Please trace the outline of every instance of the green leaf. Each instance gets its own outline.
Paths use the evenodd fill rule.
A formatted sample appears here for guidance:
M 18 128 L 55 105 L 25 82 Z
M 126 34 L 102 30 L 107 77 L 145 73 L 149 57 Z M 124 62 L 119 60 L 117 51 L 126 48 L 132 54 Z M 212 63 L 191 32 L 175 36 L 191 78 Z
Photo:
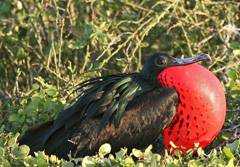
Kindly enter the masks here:
M 34 90 L 38 90 L 40 88 L 38 84 L 36 83 L 35 82 L 32 86 L 33 91 Z
M 18 115 L 20 114 L 14 113 L 10 115 L 8 119 L 9 122 L 17 122 L 20 116 Z
M 240 49 L 240 42 L 234 41 L 230 43 L 230 48 L 234 49 L 232 50 Z
M 11 4 L 10 1 L 2 1 L 4 2 L 0 2 L 0 14 L 10 14 L 11 12 L 10 13 L 11 8 Z
M 124 158 L 127 153 L 127 148 L 121 148 L 121 150 L 116 153 L 115 152 L 116 158 L 116 159 L 120 160 Z
M 88 43 L 90 39 L 93 32 L 93 26 L 91 24 L 87 23 L 86 23 L 84 24 L 83 25 L 83 35 L 82 33 L 81 38 L 78 39 L 75 43 L 75 48 L 77 49 L 81 49 L 85 47 Z
M 235 167 L 234 163 L 234 159 L 230 159 L 227 165 L 225 166 L 228 167 Z
M 18 10 L 21 10 L 23 7 L 22 3 L 20 2 L 22 1 L 17 1 L 16 5 Z
M 134 148 L 132 150 L 132 154 L 136 157 L 138 158 L 143 157 L 144 154 L 139 150 Z
M 95 166 L 95 162 L 92 160 L 93 159 L 87 156 L 83 158 L 82 163 L 82 167 L 88 167 Z
M 134 166 L 134 164 L 135 164 L 133 159 L 131 158 L 133 157 L 127 157 L 124 161 L 124 166 L 128 167 L 129 166 Z
M 5 149 L 2 147 L 0 147 L 0 157 L 4 157 L 5 153 Z
M 56 97 L 58 94 L 58 92 L 56 88 L 51 86 L 52 87 L 50 87 L 47 89 L 46 90 L 47 95 L 51 96 L 52 97 Z
M 16 157 L 14 158 L 21 159 L 25 159 L 28 155 L 30 151 L 30 148 L 28 146 L 24 145 L 20 146 L 19 147 L 17 146 L 12 149 L 12 154 Z
M 14 146 L 17 142 L 17 140 L 20 135 L 20 133 L 16 133 L 15 136 L 11 137 L 9 141 L 8 139 L 7 145 L 8 143 L 8 146 Z
M 74 167 L 74 164 L 73 163 L 69 161 L 68 163 L 68 161 L 64 161 L 62 164 L 62 167 Z
M 188 167 L 198 167 L 202 165 L 196 160 L 190 160 L 188 163 Z
M 48 166 L 48 164 L 47 157 L 43 151 L 40 152 L 36 153 L 35 154 L 35 161 L 38 167 L 39 166 Z
M 150 145 L 145 149 L 144 154 L 144 155 L 148 155 L 152 153 L 152 151 L 151 151 L 153 147 L 154 146 Z
M 227 143 L 227 147 L 228 147 L 235 152 L 239 153 L 240 155 L 240 139 L 236 140 L 232 143 L 228 144 Z
M 237 49 L 233 50 L 233 55 L 236 56 L 240 55 L 240 49 Z
M 26 145 L 21 145 L 19 148 L 20 154 L 24 156 L 27 156 L 29 154 L 30 150 L 30 148 Z
M 61 162 L 58 158 L 57 156 L 53 155 L 51 155 L 49 159 L 50 162 L 55 164 L 59 164 Z
M 104 156 L 110 153 L 111 151 L 111 145 L 107 143 L 103 144 L 99 149 L 99 154 L 100 156 Z
M 227 75 L 233 80 L 236 80 L 238 77 L 238 72 L 234 69 L 230 69 L 227 71 Z
M 28 55 L 24 50 L 23 48 L 19 48 L 16 55 L 19 60 L 21 60 L 25 59 Z
M 12 166 L 8 160 L 6 159 L 0 159 L 1 161 L 0 160 L 0 165 L 3 167 L 12 167 Z
M 235 159 L 234 155 L 229 147 L 225 147 L 224 146 L 223 151 L 225 155 L 228 159 Z

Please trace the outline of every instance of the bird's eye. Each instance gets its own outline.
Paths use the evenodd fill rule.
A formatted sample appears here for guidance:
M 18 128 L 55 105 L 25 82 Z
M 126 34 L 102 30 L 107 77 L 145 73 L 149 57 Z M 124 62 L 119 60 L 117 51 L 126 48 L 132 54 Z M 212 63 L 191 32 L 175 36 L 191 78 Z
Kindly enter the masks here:
M 159 57 L 155 59 L 155 65 L 158 66 L 162 66 L 167 65 L 167 58 L 163 57 Z

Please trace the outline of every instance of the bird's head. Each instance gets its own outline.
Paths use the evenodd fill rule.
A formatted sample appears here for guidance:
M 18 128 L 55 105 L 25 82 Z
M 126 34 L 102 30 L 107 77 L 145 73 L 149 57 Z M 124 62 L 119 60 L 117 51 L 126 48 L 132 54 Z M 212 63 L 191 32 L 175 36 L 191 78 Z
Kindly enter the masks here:
M 197 62 L 204 61 L 210 61 L 211 59 L 209 55 L 201 53 L 202 54 L 198 54 L 195 56 L 187 58 L 176 58 L 165 53 L 155 53 L 149 57 L 145 63 L 143 68 L 141 72 L 145 79 L 150 80 L 154 82 L 156 82 L 157 74 L 158 74 L 165 69 L 169 67 L 178 66 L 184 66 L 192 64 Z

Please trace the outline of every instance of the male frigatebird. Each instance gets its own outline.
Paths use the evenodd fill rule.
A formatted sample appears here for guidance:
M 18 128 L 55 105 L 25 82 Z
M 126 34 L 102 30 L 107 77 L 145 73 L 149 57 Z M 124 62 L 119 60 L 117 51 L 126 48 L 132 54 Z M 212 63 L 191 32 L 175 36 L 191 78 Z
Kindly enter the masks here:
M 193 147 L 195 142 L 198 142 L 203 148 L 210 143 L 220 130 L 224 122 L 226 107 L 224 94 L 220 83 L 212 73 L 195 62 L 209 60 L 209 56 L 205 54 L 199 54 L 192 58 L 175 58 L 164 53 L 156 53 L 148 58 L 141 72 L 137 73 L 106 76 L 90 79 L 80 85 L 78 88 L 79 95 L 76 101 L 68 108 L 60 112 L 56 120 L 48 122 L 36 128 L 30 130 L 19 140 L 20 144 L 25 144 L 31 147 L 31 152 L 44 150 L 49 154 L 54 154 L 60 157 L 66 157 L 70 153 L 74 156 L 81 156 L 94 154 L 103 143 L 110 143 L 112 147 L 112 151 L 118 151 L 121 147 L 136 148 L 143 148 L 152 143 L 163 133 L 165 147 L 169 148 L 171 141 L 175 143 L 177 147 L 183 151 Z

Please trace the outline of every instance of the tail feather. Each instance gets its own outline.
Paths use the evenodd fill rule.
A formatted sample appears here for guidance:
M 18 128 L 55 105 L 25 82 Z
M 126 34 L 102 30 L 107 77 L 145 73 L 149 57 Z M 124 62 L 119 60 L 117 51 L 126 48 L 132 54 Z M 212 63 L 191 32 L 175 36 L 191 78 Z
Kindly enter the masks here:
M 31 151 L 30 153 L 33 154 L 33 152 L 37 151 L 44 150 L 44 141 L 45 137 L 51 129 L 52 125 L 53 125 L 53 121 L 49 121 L 37 127 L 35 127 L 27 131 L 22 138 L 18 141 L 20 145 L 28 145 L 30 147 Z
M 23 137 L 18 141 L 20 145 L 26 145 L 30 147 L 30 154 L 33 156 L 34 152 L 41 151 L 45 151 L 46 154 L 53 154 L 66 159 L 68 158 L 68 154 L 75 149 L 75 145 L 68 140 L 68 132 L 65 131 L 65 128 L 61 128 L 57 130 L 54 134 L 49 137 L 49 132 L 50 134 L 53 128 L 53 121 L 51 121 L 43 124 L 37 127 L 31 129 L 27 131 Z M 47 143 L 46 141 L 46 136 L 48 139 Z

